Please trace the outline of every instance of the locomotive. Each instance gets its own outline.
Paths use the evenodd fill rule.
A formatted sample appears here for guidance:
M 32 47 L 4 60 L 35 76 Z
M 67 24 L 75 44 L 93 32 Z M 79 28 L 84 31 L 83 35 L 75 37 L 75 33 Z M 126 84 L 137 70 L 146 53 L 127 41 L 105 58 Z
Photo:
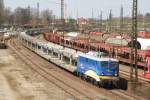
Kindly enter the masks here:
M 77 75 L 86 79 L 90 79 L 95 80 L 92 82 L 97 82 L 93 84 L 98 84 L 102 86 L 107 85 L 105 84 L 109 85 L 113 85 L 112 84 L 117 86 L 118 85 L 117 83 L 119 80 L 119 64 L 118 60 L 110 58 L 105 58 L 101 57 L 101 58 L 96 57 L 86 54 L 81 54 L 78 56 L 77 65 L 77 69 L 76 71 Z

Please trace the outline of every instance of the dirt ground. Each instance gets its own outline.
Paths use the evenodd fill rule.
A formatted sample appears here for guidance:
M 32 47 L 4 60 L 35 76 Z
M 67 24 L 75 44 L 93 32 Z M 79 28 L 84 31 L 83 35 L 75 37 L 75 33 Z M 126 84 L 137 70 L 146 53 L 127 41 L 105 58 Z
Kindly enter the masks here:
M 10 49 L 4 50 L 0 49 L 0 100 L 74 100 L 72 96 L 66 93 L 62 90 L 53 84 L 49 83 L 44 79 L 36 73 L 26 66 L 29 66 L 26 64 L 13 53 Z

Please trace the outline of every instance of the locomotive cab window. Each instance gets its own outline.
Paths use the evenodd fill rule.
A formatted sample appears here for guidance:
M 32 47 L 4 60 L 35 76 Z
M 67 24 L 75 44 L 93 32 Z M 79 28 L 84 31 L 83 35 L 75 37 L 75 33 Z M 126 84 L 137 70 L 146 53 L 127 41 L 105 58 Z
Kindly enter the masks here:
M 86 59 L 85 59 L 87 63 L 88 61 L 87 57 Z
M 118 65 L 119 67 L 118 62 L 113 62 L 109 61 L 111 62 L 107 61 L 102 61 L 101 63 L 101 67 L 104 68 L 109 68 L 114 69 L 118 67 Z
M 104 68 L 108 68 L 109 66 L 108 61 L 102 61 L 101 63 L 101 67 Z
M 113 69 L 118 67 L 119 66 L 118 62 L 110 62 L 110 66 L 112 67 L 109 68 Z

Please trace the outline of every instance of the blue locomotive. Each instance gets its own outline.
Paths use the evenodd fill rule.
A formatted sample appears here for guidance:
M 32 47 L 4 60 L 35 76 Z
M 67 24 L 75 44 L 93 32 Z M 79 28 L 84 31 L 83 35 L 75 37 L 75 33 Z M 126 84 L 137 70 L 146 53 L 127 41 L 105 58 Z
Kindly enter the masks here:
M 118 87 L 120 83 L 119 72 L 119 61 L 115 59 L 107 57 L 108 58 L 98 57 L 93 56 L 86 54 L 81 54 L 78 56 L 77 63 L 77 68 L 76 72 L 78 76 L 82 77 L 84 79 L 89 80 L 93 83 L 99 86 L 105 86 L 110 87 L 114 86 Z M 127 88 L 126 86 L 125 88 Z

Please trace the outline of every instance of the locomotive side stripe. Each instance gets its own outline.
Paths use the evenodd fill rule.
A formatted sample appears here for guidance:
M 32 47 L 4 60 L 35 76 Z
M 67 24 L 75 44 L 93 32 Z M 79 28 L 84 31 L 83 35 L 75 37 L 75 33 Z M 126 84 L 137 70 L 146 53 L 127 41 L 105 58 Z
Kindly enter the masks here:
M 118 78 L 119 77 L 109 76 L 101 76 L 97 75 L 97 73 L 92 70 L 89 70 L 84 73 L 84 74 L 96 80 L 96 81 L 100 81 L 100 79 L 107 79 L 110 80 L 108 79 L 113 80 L 117 80 Z
M 100 81 L 100 79 L 96 72 L 93 71 L 93 70 L 89 70 L 84 73 L 84 74 L 90 77 L 91 77 L 97 81 Z
M 109 76 L 99 76 L 100 79 L 108 79 L 117 80 L 118 78 L 119 77 Z

